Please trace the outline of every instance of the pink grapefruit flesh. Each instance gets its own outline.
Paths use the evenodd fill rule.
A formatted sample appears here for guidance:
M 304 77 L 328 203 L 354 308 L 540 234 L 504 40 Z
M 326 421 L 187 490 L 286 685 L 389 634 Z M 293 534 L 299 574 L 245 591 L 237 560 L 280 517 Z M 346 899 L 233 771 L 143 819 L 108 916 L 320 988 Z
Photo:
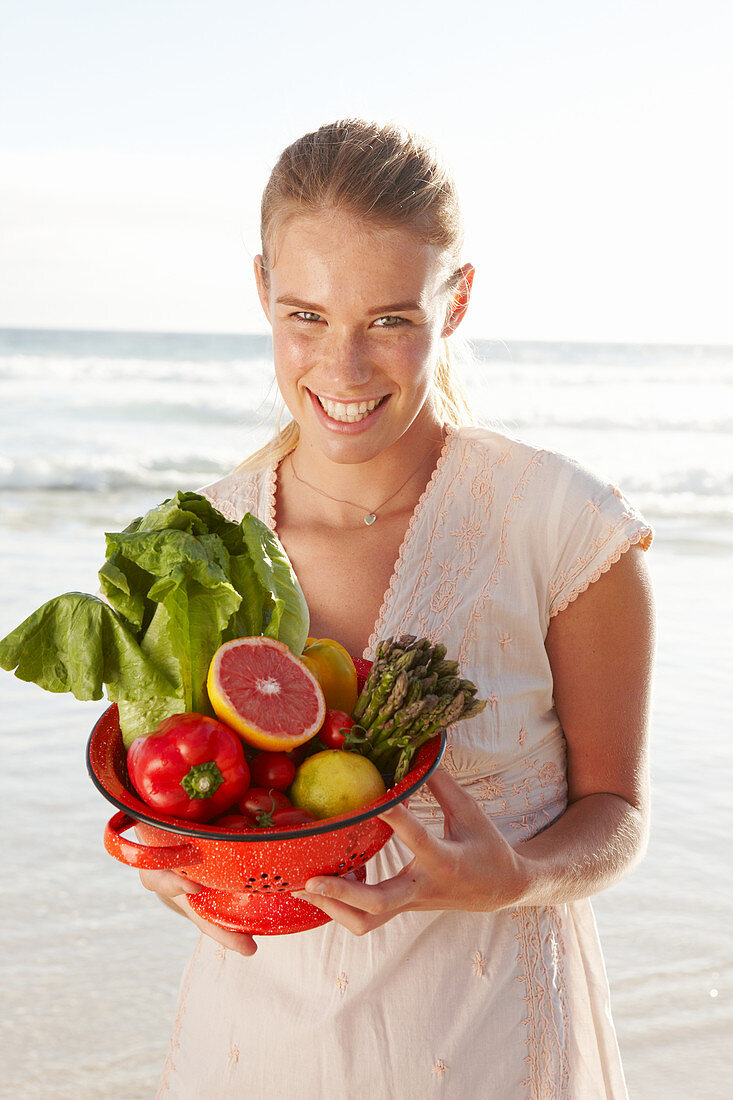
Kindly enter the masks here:
M 238 733 L 244 741 L 257 748 L 276 751 L 287 751 L 311 739 L 319 731 L 325 716 L 325 702 L 322 690 L 314 675 L 292 653 L 282 642 L 260 636 L 236 639 L 221 646 L 212 659 L 207 680 L 209 699 L 218 718 Z

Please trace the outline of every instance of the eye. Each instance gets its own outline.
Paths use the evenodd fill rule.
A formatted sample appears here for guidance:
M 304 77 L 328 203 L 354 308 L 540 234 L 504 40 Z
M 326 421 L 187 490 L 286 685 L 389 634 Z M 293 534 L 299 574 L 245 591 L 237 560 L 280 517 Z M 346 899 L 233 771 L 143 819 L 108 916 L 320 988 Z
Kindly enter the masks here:
M 385 316 L 387 317 L 378 318 L 374 323 L 379 327 L 383 327 L 387 328 L 398 327 L 401 325 L 409 323 L 405 318 L 394 316 Z
M 301 311 L 290 315 L 303 323 L 314 323 L 321 319 L 319 314 L 308 311 Z

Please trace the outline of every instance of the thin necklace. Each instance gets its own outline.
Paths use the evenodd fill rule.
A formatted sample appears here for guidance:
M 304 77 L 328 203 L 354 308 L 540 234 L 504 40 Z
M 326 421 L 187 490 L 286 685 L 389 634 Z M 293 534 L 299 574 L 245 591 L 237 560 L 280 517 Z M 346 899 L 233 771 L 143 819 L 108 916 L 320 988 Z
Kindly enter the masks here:
M 430 456 L 424 457 L 420 464 L 396 490 L 374 510 L 363 515 L 363 521 L 365 525 L 370 526 L 377 520 L 378 514 L 408 483 L 419 471 Z M 297 481 L 307 486 L 320 495 L 332 501 L 346 504 L 364 511 L 363 505 L 339 498 L 334 497 L 299 476 L 295 469 L 291 453 L 288 457 L 293 475 Z

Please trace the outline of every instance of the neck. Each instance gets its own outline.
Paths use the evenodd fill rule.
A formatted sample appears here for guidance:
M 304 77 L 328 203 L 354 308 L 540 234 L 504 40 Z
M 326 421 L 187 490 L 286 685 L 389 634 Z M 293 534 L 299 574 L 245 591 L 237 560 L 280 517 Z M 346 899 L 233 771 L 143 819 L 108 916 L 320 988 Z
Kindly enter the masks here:
M 442 450 L 445 434 L 443 425 L 435 423 L 429 431 L 398 441 L 385 451 L 365 461 L 340 462 L 317 451 L 301 439 L 281 467 L 280 474 L 281 489 L 306 506 L 312 518 L 341 527 L 355 527 L 376 522 L 367 517 L 375 516 L 378 521 L 406 511 L 412 511 L 429 480 Z

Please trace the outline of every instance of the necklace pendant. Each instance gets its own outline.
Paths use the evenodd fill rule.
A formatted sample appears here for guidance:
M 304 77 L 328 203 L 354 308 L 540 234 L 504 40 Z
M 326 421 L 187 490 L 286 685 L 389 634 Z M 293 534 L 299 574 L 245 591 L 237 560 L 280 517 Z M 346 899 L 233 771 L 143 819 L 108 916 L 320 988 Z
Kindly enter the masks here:
M 364 523 L 368 526 L 370 526 L 376 521 L 377 517 L 375 513 L 370 513 L 364 516 Z

